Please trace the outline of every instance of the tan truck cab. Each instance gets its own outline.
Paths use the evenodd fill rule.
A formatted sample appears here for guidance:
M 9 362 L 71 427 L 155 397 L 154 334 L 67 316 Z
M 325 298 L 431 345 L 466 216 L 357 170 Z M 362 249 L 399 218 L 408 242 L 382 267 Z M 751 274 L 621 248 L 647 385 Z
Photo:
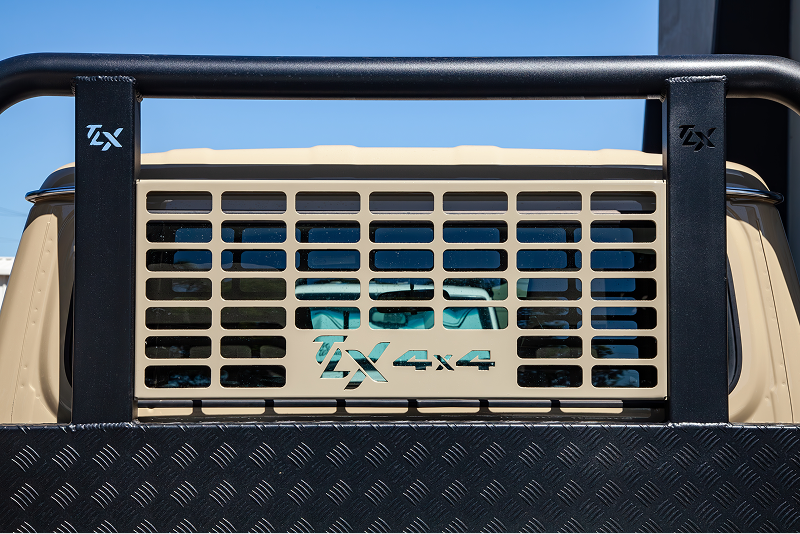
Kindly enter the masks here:
M 255 418 L 304 413 L 327 416 L 407 414 L 409 398 L 417 400 L 414 415 L 474 413 L 552 418 L 658 418 L 658 410 L 646 407 L 667 398 L 666 199 L 660 156 L 616 149 L 586 152 L 466 146 L 451 148 L 367 148 L 323 146 L 314 148 L 216 151 L 203 148 L 142 155 L 141 177 L 137 184 L 136 267 L 135 415 L 142 419 Z M 775 203 L 782 201 L 753 171 L 730 162 L 727 173 L 729 411 L 732 423 L 795 423 L 800 417 L 800 362 L 791 349 L 800 339 L 797 305 L 800 287 Z M 19 247 L 0 316 L 0 423 L 53 423 L 71 420 L 72 304 L 74 269 L 74 166 L 64 166 L 27 197 L 33 204 Z M 263 398 L 277 401 L 264 409 Z

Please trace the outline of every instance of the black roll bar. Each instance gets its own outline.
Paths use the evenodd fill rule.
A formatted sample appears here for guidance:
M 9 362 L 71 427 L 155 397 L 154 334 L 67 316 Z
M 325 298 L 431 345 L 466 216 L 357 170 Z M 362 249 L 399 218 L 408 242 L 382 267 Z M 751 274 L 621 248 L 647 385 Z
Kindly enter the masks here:
M 148 98 L 303 99 L 585 99 L 660 98 L 664 95 L 666 79 L 693 76 L 726 76 L 728 98 L 761 98 L 776 101 L 800 113 L 800 64 L 788 59 L 771 56 L 714 55 L 698 56 L 558 57 L 432 58 L 292 57 L 196 56 L 38 53 L 17 56 L 0 61 L 0 113 L 17 102 L 37 96 L 72 96 L 73 79 L 77 76 L 127 76 L 135 78 L 138 93 Z
M 139 117 L 141 97 L 168 98 L 285 99 L 570 99 L 658 98 L 664 102 L 663 171 L 667 183 L 668 237 L 669 419 L 674 422 L 727 422 L 727 352 L 725 196 L 725 98 L 762 98 L 776 101 L 800 113 L 800 64 L 787 59 L 767 56 L 586 57 L 528 58 L 354 58 L 179 56 L 79 54 L 29 54 L 0 61 L 0 112 L 20 101 L 37 96 L 76 96 L 76 247 L 73 382 L 73 423 L 131 421 L 134 407 L 132 377 L 134 343 L 135 187 L 140 165 Z M 114 128 L 114 150 L 101 151 L 85 137 L 105 124 Z M 116 236 L 109 247 L 107 235 Z

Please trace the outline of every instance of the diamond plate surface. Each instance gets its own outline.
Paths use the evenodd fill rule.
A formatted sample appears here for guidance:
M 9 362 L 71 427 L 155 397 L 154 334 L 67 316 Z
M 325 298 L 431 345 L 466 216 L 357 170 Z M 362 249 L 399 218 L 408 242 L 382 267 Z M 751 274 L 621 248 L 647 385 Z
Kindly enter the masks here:
M 391 424 L 387 423 L 277 423 L 271 424 L 115 425 L 0 427 L 0 439 L 6 452 L 0 460 L 0 528 L 4 531 L 184 532 L 207 531 L 369 532 L 634 531 L 800 530 L 800 431 L 796 427 L 724 425 L 600 425 L 464 423 Z

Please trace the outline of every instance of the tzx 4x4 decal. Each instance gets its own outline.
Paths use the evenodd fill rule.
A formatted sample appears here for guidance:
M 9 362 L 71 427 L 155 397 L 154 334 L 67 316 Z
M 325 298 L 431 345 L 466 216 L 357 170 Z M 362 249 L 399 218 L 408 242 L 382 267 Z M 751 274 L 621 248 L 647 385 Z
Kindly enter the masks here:
M 495 365 L 489 350 L 471 350 L 452 364 L 452 354 L 443 355 L 435 354 L 429 359 L 427 350 L 407 350 L 393 361 L 393 367 L 412 367 L 416 370 L 423 371 L 430 369 L 437 371 L 453 371 L 460 367 L 474 367 L 481 371 L 487 371 Z M 368 377 L 375 382 L 389 382 L 378 370 L 375 365 L 389 346 L 389 342 L 380 342 L 365 356 L 361 351 L 353 349 L 345 349 L 344 352 L 360 367 L 350 378 L 344 389 L 355 389 Z M 316 355 L 316 362 L 325 366 L 320 378 L 327 379 L 341 379 L 350 376 L 350 370 L 336 370 L 343 356 L 342 349 L 337 348 L 331 353 L 334 344 L 345 341 L 348 336 L 332 335 L 323 335 L 315 338 L 314 343 L 322 343 Z

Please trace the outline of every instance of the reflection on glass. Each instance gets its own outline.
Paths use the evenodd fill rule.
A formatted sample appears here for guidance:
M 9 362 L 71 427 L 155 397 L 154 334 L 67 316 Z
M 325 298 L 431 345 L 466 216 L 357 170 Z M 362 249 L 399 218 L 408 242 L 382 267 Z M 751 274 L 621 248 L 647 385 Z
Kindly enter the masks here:
M 373 329 L 429 329 L 433 327 L 434 321 L 434 314 L 431 308 L 386 307 L 385 307 L 379 308 L 371 308 L 369 314 L 369 326 Z
M 448 243 L 501 243 L 507 241 L 507 225 L 505 222 L 489 221 L 449 221 L 444 223 L 443 232 L 444 241 Z
M 403 221 L 378 221 L 370 223 L 370 240 L 375 243 L 431 243 L 434 235 L 433 224 L 427 221 L 415 221 L 411 222 Z
M 224 270 L 233 271 L 281 271 L 286 269 L 286 252 L 283 250 L 224 250 L 221 255 L 221 265 Z
M 212 252 L 206 250 L 148 250 L 146 256 L 146 261 L 147 269 L 151 271 L 207 271 L 211 269 Z
M 592 309 L 592 327 L 598 329 L 653 329 L 656 325 L 656 309 L 647 307 L 600 307 Z
M 517 254 L 517 265 L 519 270 L 524 271 L 575 271 L 580 269 L 582 264 L 582 256 L 580 251 L 576 250 L 520 250 Z
M 146 232 L 148 242 L 202 243 L 210 242 L 212 235 L 212 226 L 210 222 L 185 221 L 151 221 L 147 223 Z
M 357 250 L 297 250 L 295 257 L 295 262 L 296 268 L 300 271 L 355 271 L 359 269 L 360 265 L 360 252 Z
M 501 192 L 446 192 L 443 198 L 443 208 L 446 213 L 479 213 L 502 212 L 507 211 L 508 205 L 507 193 Z
M 285 213 L 287 208 L 287 201 L 286 194 L 282 192 L 227 192 L 222 194 L 222 201 L 221 205 L 223 213 L 267 213 L 274 214 Z
M 520 300 L 580 300 L 582 287 L 580 279 L 570 278 L 524 278 L 518 280 L 517 287 L 517 295 Z
M 580 193 L 574 192 L 534 192 L 520 192 L 517 196 L 517 210 L 521 213 L 576 213 L 581 211 L 581 197 Z
M 600 300 L 653 300 L 656 296 L 656 281 L 652 279 L 630 278 L 610 278 L 606 279 L 598 278 L 591 281 L 591 295 L 593 299 Z
M 434 295 L 434 289 L 432 280 L 425 278 L 382 278 L 369 280 L 369 294 L 371 299 L 376 300 L 431 300 Z
M 432 270 L 434 263 L 434 255 L 432 251 L 428 250 L 374 250 L 370 252 L 370 268 L 375 271 L 428 271 Z
M 580 308 L 570 307 L 530 307 L 530 308 L 518 308 L 517 321 L 518 327 L 524 329 L 576 329 L 582 327 L 582 313 Z
M 604 243 L 611 243 L 615 242 L 626 243 L 633 243 L 654 242 L 656 235 L 655 221 L 599 221 L 592 223 L 591 230 L 591 238 L 593 242 Z
M 157 330 L 180 329 L 208 329 L 211 325 L 211 309 L 202 307 L 152 307 L 145 310 L 145 324 L 148 329 Z
M 655 192 L 596 192 L 591 195 L 591 211 L 595 213 L 618 213 L 622 214 L 637 213 L 654 213 L 656 205 Z
M 211 297 L 212 287 L 210 279 L 200 278 L 151 278 L 146 281 L 146 297 L 150 300 L 209 300 Z
M 287 233 L 285 223 L 281 222 L 255 222 L 233 221 L 227 221 L 222 223 L 221 235 L 223 242 L 232 243 L 278 243 L 285 242 Z
M 369 198 L 369 208 L 372 213 L 431 213 L 434 208 L 434 197 L 432 193 L 428 192 L 372 192 Z
M 205 388 L 210 386 L 210 368 L 206 366 L 150 366 L 145 368 L 145 386 L 151 388 Z
M 295 295 L 298 300 L 357 300 L 360 296 L 360 285 L 358 279 L 318 278 L 304 278 L 296 280 L 295 287 Z
M 582 354 L 582 338 L 575 336 L 522 336 L 518 338 L 517 347 L 517 355 L 522 358 L 579 358 Z
M 443 292 L 445 300 L 506 300 L 508 293 L 508 284 L 506 279 L 501 278 L 448 278 L 444 280 Z
M 248 387 L 252 388 L 281 387 L 285 385 L 286 381 L 286 372 L 284 366 L 263 365 L 255 366 L 233 365 L 227 365 L 220 368 L 220 383 L 222 387 Z
M 299 213 L 358 213 L 360 209 L 360 195 L 356 192 L 301 192 L 296 195 L 296 211 Z
M 295 318 L 295 323 L 298 329 L 333 329 L 337 330 L 356 329 L 360 327 L 360 312 L 358 308 L 346 307 L 304 307 L 296 309 Z
M 450 271 L 501 271 L 507 269 L 507 252 L 504 250 L 445 250 L 443 254 L 443 265 L 445 270 Z
M 286 283 L 284 279 L 278 278 L 224 278 L 221 284 L 221 295 L 224 300 L 283 300 L 286 296 Z
M 596 358 L 644 359 L 651 359 L 655 357 L 657 353 L 657 343 L 655 337 L 643 336 L 620 336 L 614 337 L 598 336 L 593 338 L 591 344 L 592 356 Z
M 357 243 L 360 239 L 360 226 L 358 222 L 354 221 L 301 221 L 296 223 L 295 236 L 297 241 L 303 243 Z
M 646 366 L 626 367 L 602 366 L 596 366 L 592 368 L 592 385 L 596 387 L 614 387 L 637 388 L 651 388 L 656 386 L 657 382 L 657 371 L 655 367 Z
M 518 385 L 522 387 L 578 387 L 582 385 L 582 368 L 578 366 L 539 366 L 525 365 L 518 368 L 517 379 Z
M 285 327 L 286 323 L 286 313 L 284 308 L 252 307 L 227 307 L 222 309 L 220 317 L 221 321 L 221 326 L 226 329 L 280 329 Z
M 281 358 L 285 356 L 286 352 L 286 341 L 284 337 L 280 336 L 226 336 L 221 338 L 220 347 L 220 355 L 224 358 Z
M 523 221 L 517 224 L 517 240 L 522 243 L 573 243 L 581 241 L 581 229 L 580 222 L 576 221 L 560 221 L 556 222 L 536 221 Z
M 182 336 L 151 336 L 146 338 L 145 343 L 145 357 L 153 359 L 203 358 L 209 358 L 211 354 L 211 341 L 209 337 L 200 336 L 196 337 Z
M 593 250 L 591 253 L 591 266 L 594 271 L 651 271 L 655 269 L 656 265 L 656 255 L 654 250 Z
M 146 204 L 148 212 L 153 213 L 210 213 L 212 206 L 212 193 L 204 192 L 163 192 L 154 191 L 147 194 Z
M 449 307 L 444 309 L 443 314 L 443 326 L 447 329 L 476 330 L 492 330 L 503 329 L 507 327 L 507 312 L 506 308 L 498 307 Z

